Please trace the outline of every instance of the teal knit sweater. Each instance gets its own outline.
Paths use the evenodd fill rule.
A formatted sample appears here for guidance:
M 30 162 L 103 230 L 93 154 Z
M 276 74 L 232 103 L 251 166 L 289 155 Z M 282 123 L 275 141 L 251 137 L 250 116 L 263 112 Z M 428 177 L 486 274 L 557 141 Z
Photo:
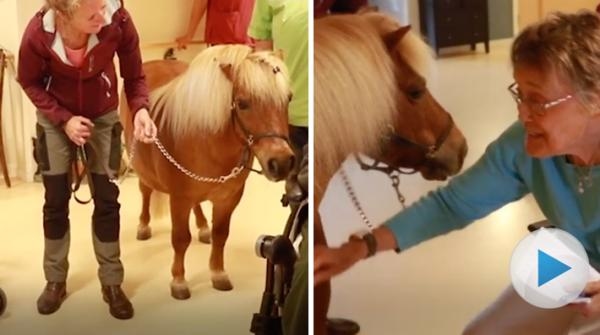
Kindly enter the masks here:
M 509 203 L 517 200 L 531 192 L 543 213 L 551 223 L 572 234 L 584 245 L 592 262 L 600 264 L 600 166 L 592 167 L 590 172 L 593 182 L 581 195 L 578 191 L 578 173 L 575 167 L 566 161 L 564 155 L 543 159 L 533 158 L 526 153 L 524 145 L 525 128 L 517 121 L 511 126 L 497 139 L 488 146 L 483 156 L 471 167 L 460 175 L 454 178 L 445 186 L 430 193 L 405 210 L 388 220 L 385 225 L 392 230 L 401 250 L 405 250 L 423 241 L 454 230 L 459 229 Z M 524 229 L 529 222 L 523 222 Z

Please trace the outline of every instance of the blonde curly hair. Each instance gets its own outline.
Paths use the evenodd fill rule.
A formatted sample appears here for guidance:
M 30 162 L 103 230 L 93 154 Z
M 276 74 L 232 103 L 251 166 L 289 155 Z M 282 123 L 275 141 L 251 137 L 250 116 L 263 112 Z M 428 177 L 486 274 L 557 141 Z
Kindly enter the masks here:
M 52 9 L 67 16 L 67 17 L 71 17 L 78 7 L 79 7 L 82 0 L 45 0 L 47 8 Z
M 573 85 L 581 102 L 593 112 L 597 112 L 599 108 L 598 103 L 600 98 L 600 16 L 595 12 L 588 10 L 582 10 L 576 13 L 552 13 L 543 20 L 527 27 L 520 33 L 513 43 L 511 53 L 511 59 L 513 67 L 519 65 L 536 67 L 542 70 L 554 70 L 561 75 L 565 76 Z

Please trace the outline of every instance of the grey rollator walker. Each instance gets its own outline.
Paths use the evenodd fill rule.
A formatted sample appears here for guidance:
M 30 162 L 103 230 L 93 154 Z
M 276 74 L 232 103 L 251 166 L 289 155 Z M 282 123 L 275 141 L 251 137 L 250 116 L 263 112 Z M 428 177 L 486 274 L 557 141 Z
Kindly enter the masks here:
M 5 293 L 1 288 L 0 290 L 0 316 L 3 315 L 6 309 L 7 303 L 7 298 Z
M 280 201 L 284 207 L 290 206 L 291 211 L 282 234 L 277 236 L 267 235 L 260 236 L 256 242 L 255 249 L 257 256 L 267 260 L 265 286 L 259 312 L 254 314 L 251 324 L 250 332 L 257 335 L 282 335 L 282 313 L 286 298 L 291 289 L 295 263 L 298 258 L 297 251 L 293 244 L 299 237 L 304 226 L 308 224 L 308 212 L 307 171 L 308 167 L 306 162 L 302 168 L 306 170 L 292 176 L 286 180 L 286 192 Z

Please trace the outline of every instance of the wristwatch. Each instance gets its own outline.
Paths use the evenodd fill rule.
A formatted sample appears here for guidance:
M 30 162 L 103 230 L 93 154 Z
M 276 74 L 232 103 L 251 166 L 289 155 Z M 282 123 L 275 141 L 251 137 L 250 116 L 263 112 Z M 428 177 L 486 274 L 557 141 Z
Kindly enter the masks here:
M 363 241 L 366 243 L 367 249 L 367 256 L 364 258 L 369 258 L 375 255 L 377 251 L 377 241 L 375 235 L 371 232 L 370 231 L 365 233 L 360 233 L 351 235 L 350 240 Z

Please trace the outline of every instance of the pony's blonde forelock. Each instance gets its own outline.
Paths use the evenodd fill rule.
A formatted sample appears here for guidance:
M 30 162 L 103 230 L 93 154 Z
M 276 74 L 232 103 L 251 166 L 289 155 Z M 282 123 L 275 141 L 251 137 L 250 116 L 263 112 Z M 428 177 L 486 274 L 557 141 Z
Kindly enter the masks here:
M 275 106 L 280 109 L 285 107 L 288 102 L 289 86 L 287 69 L 283 61 L 279 58 L 274 56 L 274 53 L 269 51 L 255 52 L 249 56 L 241 63 L 237 74 L 239 83 L 248 91 L 251 96 L 265 97 L 268 100 L 266 102 Z M 257 62 L 260 66 L 256 66 Z M 262 67 L 266 67 L 267 71 Z
M 396 97 L 402 93 L 396 81 L 393 62 L 381 37 L 400 28 L 400 24 L 388 16 L 380 13 L 367 13 L 359 15 L 338 15 L 323 18 L 315 21 L 315 35 L 314 40 L 315 58 L 315 165 L 317 170 L 324 175 L 332 175 L 349 153 L 377 154 L 380 146 L 382 135 L 393 122 L 397 111 Z M 424 78 L 428 72 L 432 52 L 421 39 L 409 31 L 396 47 L 405 62 Z M 326 185 L 314 185 L 322 188 Z
M 398 47 L 399 51 L 406 63 L 414 69 L 417 73 L 426 78 L 429 77 L 431 70 L 433 56 L 432 49 L 416 34 L 410 31 L 402 39 Z
M 381 133 L 394 119 L 396 83 L 394 76 L 394 66 L 377 31 L 365 20 L 360 16 L 332 16 L 315 21 L 315 65 L 315 166 L 326 173 L 333 173 L 348 153 L 359 152 L 371 153 L 377 150 Z
M 151 92 L 151 101 L 155 104 L 152 109 L 154 113 L 163 110 L 170 110 L 169 117 L 160 118 L 160 127 L 169 127 L 173 133 L 183 135 L 198 132 L 216 133 L 222 130 L 230 120 L 232 102 L 233 84 L 227 77 L 220 66 L 231 64 L 235 81 L 252 95 L 262 101 L 275 102 L 281 107 L 281 101 L 288 98 L 289 86 L 287 72 L 283 63 L 270 52 L 254 53 L 250 47 L 243 45 L 222 45 L 208 48 L 204 50 L 191 62 L 187 71 L 169 83 Z M 264 68 L 274 64 L 284 71 L 274 74 L 271 68 Z M 254 61 L 258 56 L 264 62 Z

